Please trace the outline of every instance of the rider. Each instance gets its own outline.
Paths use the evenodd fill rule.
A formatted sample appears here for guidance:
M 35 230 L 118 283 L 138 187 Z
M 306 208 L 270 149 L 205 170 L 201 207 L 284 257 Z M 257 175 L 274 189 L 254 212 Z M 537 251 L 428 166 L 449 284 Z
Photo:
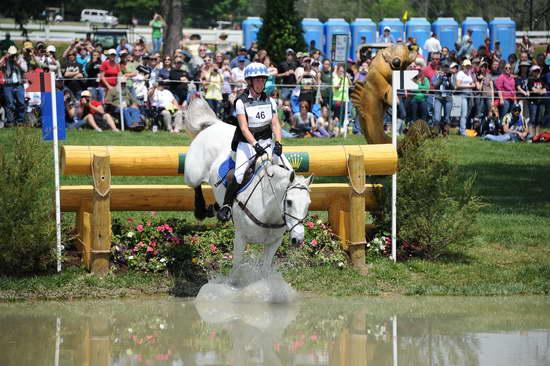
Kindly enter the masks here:
M 245 173 L 255 156 L 259 157 L 271 150 L 274 158 L 288 169 L 292 169 L 290 164 L 282 153 L 281 136 L 281 128 L 277 114 L 276 102 L 264 93 L 264 87 L 269 74 L 267 67 L 260 63 L 254 62 L 245 67 L 244 76 L 248 86 L 235 102 L 235 109 L 238 122 L 231 146 L 233 152 L 236 152 L 234 179 L 229 182 L 225 193 L 223 205 L 218 212 L 217 216 L 219 220 L 226 221 L 230 219 L 232 205 L 244 177 Z M 272 140 L 272 134 L 276 135 L 274 144 Z

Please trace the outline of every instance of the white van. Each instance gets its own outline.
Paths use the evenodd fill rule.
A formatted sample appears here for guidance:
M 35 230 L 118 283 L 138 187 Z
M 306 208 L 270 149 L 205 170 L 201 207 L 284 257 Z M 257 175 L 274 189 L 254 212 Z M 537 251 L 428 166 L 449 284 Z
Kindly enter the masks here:
M 81 13 L 81 17 L 80 21 L 92 24 L 101 24 L 107 27 L 108 26 L 115 27 L 118 23 L 118 19 L 112 15 L 109 11 L 105 10 L 89 9 L 84 9 Z

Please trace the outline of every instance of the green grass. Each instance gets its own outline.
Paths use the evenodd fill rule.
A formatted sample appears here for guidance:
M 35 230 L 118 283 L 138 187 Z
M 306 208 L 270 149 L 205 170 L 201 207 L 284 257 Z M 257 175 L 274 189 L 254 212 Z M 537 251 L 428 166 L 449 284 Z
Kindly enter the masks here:
M 413 295 L 505 295 L 550 294 L 550 144 L 490 143 L 474 138 L 451 136 L 447 141 L 453 158 L 465 174 L 477 174 L 477 189 L 487 204 L 480 214 L 480 228 L 474 246 L 455 246 L 445 255 L 433 262 L 416 259 L 396 264 L 382 257 L 369 264 L 369 274 L 365 276 L 351 269 L 309 268 L 285 272 L 284 277 L 300 291 L 338 296 L 351 295 L 379 295 L 390 293 Z M 159 284 L 157 293 L 165 293 L 169 281 L 158 276 L 139 274 L 112 275 L 100 279 L 82 272 L 71 270 L 62 274 L 17 280 L 0 278 L 0 299 L 49 295 L 66 297 L 75 289 L 77 294 L 95 296 L 121 295 L 153 291 L 153 284 Z M 154 133 L 150 132 L 114 134 L 110 132 L 96 133 L 92 131 L 69 131 L 68 140 L 62 143 L 76 145 L 180 145 L 190 143 L 185 135 L 175 136 L 164 132 Z M 182 177 L 113 177 L 113 184 L 183 184 Z M 347 139 L 319 140 L 315 139 L 285 140 L 284 145 L 317 144 L 355 144 L 365 142 L 361 136 L 353 136 Z M 90 177 L 62 177 L 62 184 L 91 184 Z M 13 129 L 0 130 L 0 144 L 5 144 L 8 150 L 13 136 Z M 177 216 L 191 219 L 191 214 L 163 213 L 168 216 Z M 136 216 L 140 213 L 115 213 L 120 217 Z M 315 182 L 328 181 L 319 176 Z

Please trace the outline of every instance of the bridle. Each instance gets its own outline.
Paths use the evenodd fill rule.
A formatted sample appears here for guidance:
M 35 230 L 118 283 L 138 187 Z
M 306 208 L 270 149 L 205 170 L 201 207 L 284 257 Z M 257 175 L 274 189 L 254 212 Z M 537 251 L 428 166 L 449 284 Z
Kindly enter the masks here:
M 299 183 L 289 184 L 285 190 L 283 197 L 283 210 L 281 216 L 282 222 L 275 224 L 265 223 L 261 221 L 247 208 L 247 204 L 251 197 L 254 192 L 264 177 L 268 175 L 267 172 L 261 176 L 257 183 L 255 185 L 247 198 L 244 203 L 237 199 L 235 200 L 238 205 L 245 214 L 258 226 L 263 228 L 274 229 L 285 227 L 287 224 L 287 216 L 298 221 L 287 231 L 292 231 L 295 227 L 303 223 L 307 216 L 307 214 L 301 219 L 287 212 L 287 196 L 289 191 L 293 189 L 298 189 L 305 190 L 309 191 L 309 188 Z

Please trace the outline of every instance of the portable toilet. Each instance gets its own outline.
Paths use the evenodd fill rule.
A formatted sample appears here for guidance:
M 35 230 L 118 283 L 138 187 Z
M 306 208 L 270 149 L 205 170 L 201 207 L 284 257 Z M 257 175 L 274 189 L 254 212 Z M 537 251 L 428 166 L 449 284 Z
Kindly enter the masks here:
M 376 43 L 376 24 L 369 18 L 358 18 L 351 23 L 351 33 L 352 37 L 350 53 L 350 57 L 354 60 L 356 59 L 356 55 L 359 47 L 362 43 Z
M 431 37 L 431 26 L 429 22 L 424 18 L 414 17 L 407 21 L 406 26 L 406 38 L 412 37 L 416 37 L 416 42 L 418 46 L 422 49 L 426 40 Z
M 390 27 L 392 36 L 396 41 L 399 39 L 403 41 L 404 26 L 402 22 L 397 18 L 384 18 L 378 25 L 378 32 L 380 37 L 383 33 L 383 31 L 386 26 Z
M 249 17 L 242 22 L 243 37 L 244 45 L 247 49 L 251 47 L 252 42 L 257 41 L 257 34 L 263 23 L 262 19 L 259 17 Z
M 440 42 L 442 47 L 446 47 L 452 50 L 455 48 L 455 44 L 458 39 L 458 24 L 453 18 L 441 17 L 432 23 L 432 31 L 437 34 L 437 38 Z
M 500 44 L 502 51 L 503 58 L 506 59 L 510 54 L 515 53 L 516 49 L 516 44 L 515 40 L 516 36 L 516 23 L 508 17 L 496 17 L 489 23 L 489 27 L 491 42 L 491 48 L 494 48 L 495 41 L 500 41 Z
M 324 42 L 323 33 L 323 24 L 318 19 L 314 18 L 304 18 L 301 23 L 304 34 L 304 39 L 306 43 L 308 51 L 310 51 L 310 45 L 311 41 L 316 42 L 314 47 L 319 50 L 323 51 Z
M 332 59 L 332 45 L 333 35 L 340 34 L 346 34 L 350 37 L 350 28 L 348 23 L 342 18 L 331 18 L 324 24 L 325 44 L 325 56 Z M 351 45 L 351 38 L 347 46 L 350 47 Z
M 472 28 L 473 32 L 472 36 L 473 42 L 473 47 L 478 48 L 485 43 L 483 42 L 487 36 L 487 23 L 480 17 L 467 17 L 462 23 L 462 37 L 467 34 L 467 30 Z

